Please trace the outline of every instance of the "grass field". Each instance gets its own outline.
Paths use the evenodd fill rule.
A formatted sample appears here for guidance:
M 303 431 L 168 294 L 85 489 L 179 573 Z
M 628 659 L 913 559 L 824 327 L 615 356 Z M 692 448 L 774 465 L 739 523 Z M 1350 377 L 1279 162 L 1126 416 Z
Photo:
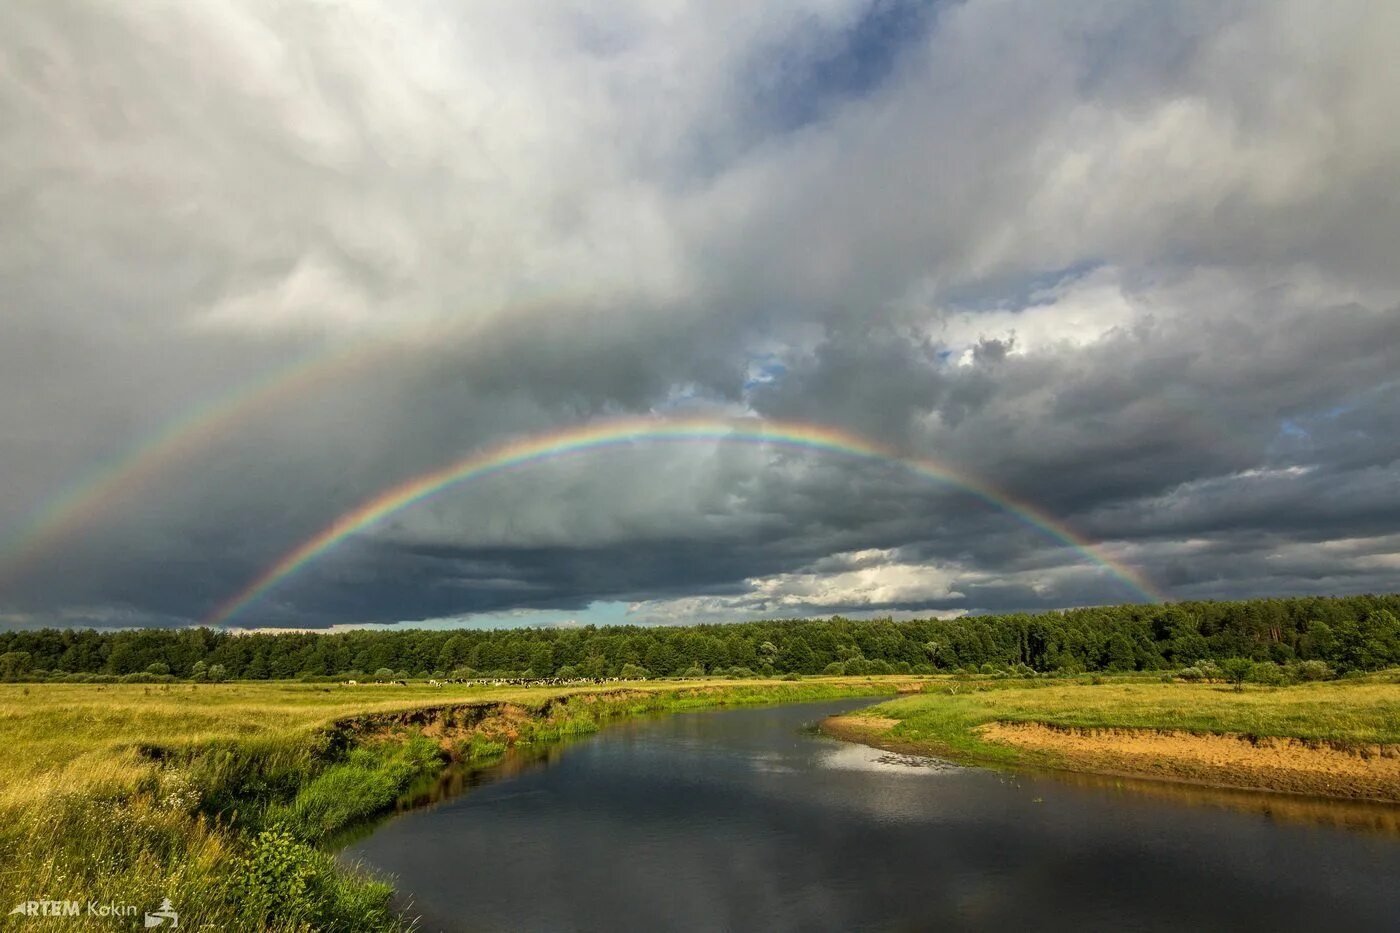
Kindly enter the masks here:
M 1393 671 L 1355 679 L 1281 687 L 1249 687 L 1239 692 L 1224 685 L 1112 681 L 1095 684 L 1036 681 L 939 684 L 926 694 L 896 699 L 830 723 L 827 731 L 872 743 L 988 764 L 1044 766 L 1346 797 L 1400 801 L 1400 675 Z
M 386 808 L 410 785 L 439 771 L 450 758 L 487 760 L 507 747 L 593 731 L 610 718 L 640 712 L 891 693 L 911 679 L 849 677 L 783 681 L 644 682 L 579 688 L 506 688 L 266 683 L 135 685 L 0 684 L 0 889 L 0 909 L 29 901 L 60 900 L 154 906 L 168 896 L 181 912 L 182 929 L 394 929 L 403 924 L 390 907 L 390 888 L 344 871 L 319 844 Z M 25 928 L 73 929 L 72 918 L 30 918 Z M 131 917 L 84 918 L 87 926 L 128 929 Z
M 894 677 L 634 683 L 561 689 L 264 683 L 128 685 L 0 684 L 0 902 L 0 906 L 44 899 L 153 906 L 169 897 L 185 929 L 360 930 L 401 928 L 388 886 L 344 870 L 325 849 L 326 840 L 390 807 L 406 789 L 438 774 L 449 760 L 487 762 L 512 745 L 529 745 L 596 730 L 611 718 L 645 712 L 925 690 L 881 703 L 846 721 L 861 724 L 850 737 L 989 763 L 1037 763 L 1104 771 L 1117 751 L 1091 748 L 1077 759 L 1056 748 L 1016 746 L 986 733 L 989 724 L 1042 723 L 1065 729 L 1144 729 L 1298 739 L 1351 750 L 1400 746 L 1400 676 L 1393 672 L 1360 679 L 1238 692 L 1223 686 L 1158 682 L 1143 676 L 1081 681 Z M 26 918 L 24 929 L 75 929 L 71 918 Z M 132 928 L 130 916 L 86 920 L 84 927 Z

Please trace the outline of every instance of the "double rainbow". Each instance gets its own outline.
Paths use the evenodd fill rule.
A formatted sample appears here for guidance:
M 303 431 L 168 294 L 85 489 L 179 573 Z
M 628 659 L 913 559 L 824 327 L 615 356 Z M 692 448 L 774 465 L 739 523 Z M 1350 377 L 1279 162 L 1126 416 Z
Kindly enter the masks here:
M 902 464 L 913 473 L 955 487 L 1009 513 L 1072 548 L 1116 577 L 1136 595 L 1152 603 L 1165 599 L 1141 573 L 1105 554 L 1101 547 L 1033 505 L 928 458 L 905 456 L 896 450 L 838 429 L 797 422 L 780 421 L 726 420 L 709 416 L 671 419 L 629 418 L 591 424 L 508 441 L 470 454 L 450 464 L 408 480 L 381 493 L 344 514 L 286 554 L 236 594 L 218 606 L 205 620 L 208 625 L 223 625 L 274 588 L 349 537 L 404 509 L 451 487 L 502 472 L 601 449 L 656 442 L 714 442 L 759 444 L 838 454 L 869 460 Z

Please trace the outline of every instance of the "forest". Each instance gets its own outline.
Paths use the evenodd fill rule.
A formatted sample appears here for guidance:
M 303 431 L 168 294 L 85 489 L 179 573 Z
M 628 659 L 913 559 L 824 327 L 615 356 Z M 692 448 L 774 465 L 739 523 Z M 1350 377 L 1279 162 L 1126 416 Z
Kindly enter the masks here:
M 979 615 L 948 619 L 857 621 L 840 617 L 667 627 L 615 626 L 606 627 L 425 630 L 358 630 L 339 632 L 235 633 L 207 628 L 107 630 L 39 629 L 0 632 L 0 680 L 193 680 L 506 676 L 536 678 L 730 675 L 928 673 L 953 671 L 1063 673 L 1179 670 L 1208 662 L 1243 659 L 1341 673 L 1400 665 L 1400 594 L 1342 597 L 1303 597 L 1096 607 L 1032 614 Z

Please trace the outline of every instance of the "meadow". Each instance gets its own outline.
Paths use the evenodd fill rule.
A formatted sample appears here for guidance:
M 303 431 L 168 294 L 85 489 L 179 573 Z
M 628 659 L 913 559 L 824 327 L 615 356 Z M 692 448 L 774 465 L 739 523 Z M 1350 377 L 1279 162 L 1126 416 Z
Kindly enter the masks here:
M 0 684 L 0 907 L 34 900 L 67 899 L 153 906 L 168 897 L 180 909 L 182 929 L 395 930 L 409 925 L 393 906 L 391 887 L 337 863 L 330 842 L 392 808 L 405 792 L 437 777 L 450 764 L 489 765 L 513 747 L 529 747 L 591 732 L 622 716 L 700 708 L 870 695 L 875 705 L 845 719 L 847 738 L 996 765 L 1032 764 L 1113 771 L 1111 748 L 1068 759 L 1062 749 L 1019 747 L 987 734 L 986 728 L 1037 722 L 1060 730 L 1137 729 L 1297 740 L 1343 750 L 1400 748 L 1400 673 L 1392 671 L 1293 686 L 1223 685 L 1144 674 L 1071 678 L 962 675 L 624 682 L 563 688 L 266 682 L 123 684 Z M 26 918 L 27 928 L 73 929 L 69 918 Z M 130 917 L 86 918 L 90 927 L 130 928 Z
M 910 678 L 824 678 L 805 681 L 638 682 L 606 688 L 487 687 L 309 684 L 285 682 L 202 684 L 0 684 L 0 906 L 47 899 L 154 906 L 169 897 L 180 911 L 183 929 L 311 930 L 399 929 L 407 925 L 391 905 L 392 888 L 339 866 L 324 844 L 338 833 L 393 806 L 400 793 L 457 760 L 488 763 L 512 747 L 592 732 L 612 718 L 646 712 L 893 693 Z M 128 928 L 129 917 L 84 918 L 89 925 Z M 26 923 L 72 929 L 71 918 L 26 918 Z
M 1400 672 L 1392 670 L 1338 680 L 1285 686 L 1181 682 L 1169 676 L 1164 683 L 1144 678 L 1053 680 L 952 681 L 930 686 L 930 693 L 891 700 L 827 723 L 831 733 L 899 750 L 938 755 L 972 763 L 1125 774 L 1215 785 L 1400 802 Z

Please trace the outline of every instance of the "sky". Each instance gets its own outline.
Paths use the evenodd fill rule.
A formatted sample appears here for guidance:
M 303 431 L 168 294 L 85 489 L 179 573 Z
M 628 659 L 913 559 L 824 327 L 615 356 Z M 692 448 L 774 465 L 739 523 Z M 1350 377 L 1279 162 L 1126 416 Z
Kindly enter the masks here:
M 977 0 L 926 4 L 891 0 L 547 0 L 121 3 L 58 0 L 0 8 L 0 626 L 281 626 L 662 624 L 838 614 L 906 618 L 1142 601 L 1395 591 L 1400 578 L 1400 5 L 1384 3 Z M 579 449 L 449 485 L 342 535 L 249 599 L 239 599 L 286 556 L 387 491 L 486 451 L 615 421 L 688 419 L 833 431 L 889 453 L 879 457 L 710 436 Z

